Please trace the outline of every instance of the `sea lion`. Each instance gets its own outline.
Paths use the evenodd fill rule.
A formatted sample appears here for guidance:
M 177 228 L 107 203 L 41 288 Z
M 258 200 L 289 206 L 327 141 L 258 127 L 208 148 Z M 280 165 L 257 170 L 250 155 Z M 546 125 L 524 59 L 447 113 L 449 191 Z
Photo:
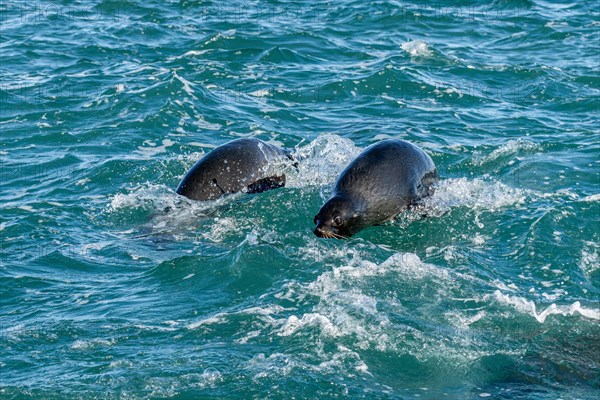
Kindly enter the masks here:
M 388 139 L 369 146 L 352 161 L 341 174 L 336 183 L 331 197 L 322 207 L 314 219 L 316 227 L 314 232 L 318 237 L 333 238 L 345 238 L 350 237 L 368 226 L 380 224 L 393 218 L 409 206 L 433 192 L 432 186 L 438 179 L 438 174 L 432 159 L 420 148 L 406 141 L 397 139 Z
M 256 193 L 285 186 L 284 164 L 292 159 L 291 155 L 285 150 L 254 138 L 242 138 L 234 140 L 215 148 L 195 163 L 186 174 L 178 186 L 176 192 L 192 200 L 214 200 L 228 194 L 239 192 Z

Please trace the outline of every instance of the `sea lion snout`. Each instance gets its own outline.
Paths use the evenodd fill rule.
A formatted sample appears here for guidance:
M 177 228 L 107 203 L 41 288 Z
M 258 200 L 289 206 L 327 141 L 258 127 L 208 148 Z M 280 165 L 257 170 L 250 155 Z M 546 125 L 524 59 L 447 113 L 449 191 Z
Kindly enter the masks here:
M 319 216 L 315 216 L 314 221 L 314 222 L 316 226 L 313 232 L 318 237 L 324 237 L 326 234 L 324 227 L 321 221 L 322 220 L 317 217 Z
M 342 238 L 343 236 L 331 229 L 331 228 L 323 226 L 317 226 L 313 231 L 317 237 L 322 238 Z
M 355 221 L 351 213 L 353 210 L 353 203 L 346 198 L 334 196 L 325 203 L 315 217 L 314 222 L 316 226 L 314 232 L 318 237 L 329 238 L 346 238 L 352 236 L 353 225 Z
M 315 216 L 314 221 L 314 222 L 316 226 L 313 232 L 317 237 L 324 238 L 331 237 L 332 233 L 331 227 L 326 225 L 323 220 L 317 216 Z
M 345 232 L 341 232 L 339 229 L 327 223 L 322 222 L 322 220 L 317 220 L 316 218 L 315 222 L 317 226 L 313 231 L 316 236 L 322 238 L 336 238 L 341 239 L 349 237 Z

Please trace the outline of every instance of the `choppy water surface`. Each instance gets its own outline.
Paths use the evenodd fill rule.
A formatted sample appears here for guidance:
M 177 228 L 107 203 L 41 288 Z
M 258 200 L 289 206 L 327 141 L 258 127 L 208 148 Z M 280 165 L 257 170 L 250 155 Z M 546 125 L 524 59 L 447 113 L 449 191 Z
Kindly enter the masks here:
M 600 13 L 597 2 L 496 1 L 492 2 L 331 2 L 281 2 L 115 1 L 1 2 L 1 75 L 1 299 L 0 392 L 3 398 L 261 398 L 593 399 L 600 394 L 600 343 L 599 177 Z M 443 178 L 427 205 L 429 217 L 406 213 L 393 224 L 371 228 L 346 241 L 318 239 L 312 233 L 312 221 L 340 171 L 363 147 L 387 137 L 405 138 L 423 147 L 433 157 Z M 209 149 L 235 138 L 250 136 L 291 148 L 300 164 L 285 188 L 252 196 L 237 195 L 211 203 L 190 202 L 173 193 L 184 172 Z

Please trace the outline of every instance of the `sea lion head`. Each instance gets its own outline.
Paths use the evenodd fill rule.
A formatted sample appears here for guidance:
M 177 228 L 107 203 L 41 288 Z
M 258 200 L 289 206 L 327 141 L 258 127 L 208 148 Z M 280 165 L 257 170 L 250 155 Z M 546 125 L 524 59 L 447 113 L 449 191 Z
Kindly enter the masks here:
M 314 232 L 316 236 L 326 238 L 346 238 L 350 237 L 362 229 L 361 222 L 361 214 L 354 203 L 346 197 L 340 196 L 334 196 L 323 205 L 318 213 L 314 218 L 314 222 L 316 226 Z

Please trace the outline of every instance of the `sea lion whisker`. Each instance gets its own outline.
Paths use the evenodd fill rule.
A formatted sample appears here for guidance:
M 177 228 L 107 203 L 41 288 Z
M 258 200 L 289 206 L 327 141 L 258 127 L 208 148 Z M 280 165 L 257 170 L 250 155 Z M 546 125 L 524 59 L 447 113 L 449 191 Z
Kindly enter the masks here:
M 346 237 L 342 235 L 332 232 L 332 234 L 331 232 L 333 238 L 341 239 L 345 239 Z

